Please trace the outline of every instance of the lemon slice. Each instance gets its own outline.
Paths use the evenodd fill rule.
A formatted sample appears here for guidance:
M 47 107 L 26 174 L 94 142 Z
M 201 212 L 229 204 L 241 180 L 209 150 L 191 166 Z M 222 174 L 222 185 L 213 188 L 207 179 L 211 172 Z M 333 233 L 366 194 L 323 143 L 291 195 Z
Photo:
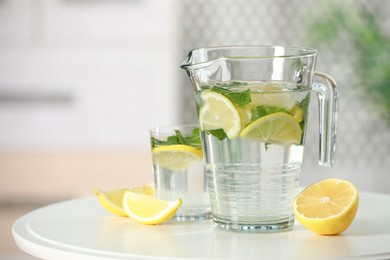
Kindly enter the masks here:
M 298 122 L 290 115 L 282 112 L 278 112 L 264 116 L 254 121 L 242 130 L 240 136 L 246 139 L 260 141 L 267 143 L 274 143 L 287 145 L 294 144 L 299 144 L 301 140 L 302 131 Z
M 302 122 L 304 114 L 302 110 L 299 106 L 295 105 L 294 105 L 290 111 L 289 111 L 293 117 L 298 123 Z
M 273 106 L 285 108 L 290 109 L 295 105 L 296 101 L 294 97 L 293 93 L 287 91 L 283 91 L 284 89 L 281 85 L 275 83 L 267 85 L 261 87 L 261 92 L 255 92 L 251 94 L 251 101 L 248 105 L 253 108 L 257 106 Z
M 241 129 L 243 129 L 250 121 L 252 113 L 252 111 L 246 107 L 244 108 L 239 108 L 237 109 L 239 112 L 241 119 Z
M 101 190 L 97 189 L 92 190 L 98 197 L 100 204 L 108 211 L 118 216 L 128 216 L 122 207 L 123 196 L 126 191 L 130 191 L 143 194 L 154 196 L 155 193 L 154 186 L 152 183 L 144 185 L 133 188 L 129 188 L 117 189 L 105 192 Z
M 241 130 L 241 119 L 240 114 L 233 103 L 229 99 L 222 95 L 218 93 L 211 91 L 204 91 L 200 96 L 203 102 L 203 106 L 201 108 L 199 112 L 199 118 L 200 126 L 202 130 L 206 130 L 223 129 L 230 140 L 238 136 Z
M 203 158 L 201 149 L 186 145 L 168 145 L 166 146 L 162 146 L 156 147 L 152 149 L 152 159 L 154 164 L 173 171 L 183 171 L 187 170 L 190 166 L 194 164 L 201 163 Z
M 180 198 L 176 200 L 172 201 L 168 201 L 162 200 L 152 196 L 126 191 L 124 195 L 122 204 L 124 210 L 129 217 L 140 223 L 145 224 L 159 224 L 168 220 L 172 218 L 182 203 L 182 201 Z
M 319 234 L 326 235 L 332 235 L 340 233 L 347 229 L 352 222 L 356 214 L 358 206 L 358 191 L 354 185 L 348 181 L 339 179 L 326 179 L 311 185 L 302 191 L 295 199 L 293 203 L 294 214 L 301 224 L 307 228 Z

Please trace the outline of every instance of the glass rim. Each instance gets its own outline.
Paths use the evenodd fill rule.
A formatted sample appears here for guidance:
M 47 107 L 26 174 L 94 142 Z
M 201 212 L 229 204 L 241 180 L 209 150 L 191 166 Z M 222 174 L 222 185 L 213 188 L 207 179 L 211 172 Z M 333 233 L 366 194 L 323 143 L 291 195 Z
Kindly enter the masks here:
M 150 133 L 161 134 L 169 134 L 174 133 L 174 130 L 180 130 L 184 128 L 188 128 L 188 129 L 192 128 L 192 130 L 196 128 L 199 128 L 199 125 L 194 123 L 192 124 L 188 123 L 190 124 L 180 124 L 164 125 L 151 127 L 149 130 Z
M 186 59 L 180 66 L 183 69 L 195 68 L 204 67 L 209 65 L 213 62 L 217 60 L 229 60 L 233 61 L 256 60 L 277 59 L 281 58 L 282 59 L 301 58 L 308 57 L 315 57 L 318 51 L 316 49 L 307 47 L 299 47 L 280 45 L 229 45 L 225 46 L 203 47 L 195 48 L 190 50 Z M 196 63 L 192 63 L 193 56 L 197 53 L 203 53 L 215 51 L 222 51 L 224 50 L 251 50 L 260 53 L 257 55 L 243 55 L 225 56 L 199 62 Z M 266 50 L 274 50 L 275 55 L 264 55 L 264 54 Z M 260 55 L 262 51 L 263 55 Z

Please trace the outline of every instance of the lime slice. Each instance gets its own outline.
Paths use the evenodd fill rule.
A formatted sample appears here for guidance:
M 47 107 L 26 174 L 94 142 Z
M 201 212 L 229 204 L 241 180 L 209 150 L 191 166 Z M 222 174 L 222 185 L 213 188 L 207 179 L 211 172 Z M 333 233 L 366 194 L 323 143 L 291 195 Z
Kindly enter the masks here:
M 199 115 L 200 126 L 202 130 L 206 130 L 223 129 L 228 137 L 228 138 L 232 139 L 238 136 L 241 130 L 241 119 L 240 114 L 233 103 L 229 99 L 222 95 L 218 93 L 210 91 L 206 91 L 201 94 L 201 98 L 203 102 L 203 105 L 200 110 Z
M 267 143 L 273 143 L 286 145 L 295 144 L 299 144 L 301 140 L 302 131 L 298 122 L 290 115 L 282 112 L 279 112 L 268 115 L 262 117 L 250 123 L 247 127 L 243 129 L 240 135 L 243 138 L 251 140 L 261 141 Z
M 194 164 L 201 163 L 203 159 L 202 151 L 201 149 L 186 145 L 169 145 L 163 146 L 156 147 L 152 149 L 152 156 L 153 164 L 157 165 L 169 170 L 176 171 L 184 171 Z
M 134 220 L 140 223 L 145 224 L 159 224 L 164 222 L 172 218 L 182 203 L 182 201 L 179 197 L 177 200 L 169 201 L 162 200 L 155 197 L 143 194 L 126 191 L 123 197 L 122 205 L 124 210 L 129 217 Z

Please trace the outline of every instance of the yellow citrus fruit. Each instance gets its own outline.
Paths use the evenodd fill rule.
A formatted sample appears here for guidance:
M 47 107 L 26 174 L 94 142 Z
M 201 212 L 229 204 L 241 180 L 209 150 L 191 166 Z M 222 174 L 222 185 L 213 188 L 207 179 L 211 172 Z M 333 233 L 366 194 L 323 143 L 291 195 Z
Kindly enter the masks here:
M 254 108 L 258 106 L 272 106 L 279 107 L 287 109 L 291 109 L 295 104 L 296 100 L 291 92 L 284 92 L 282 86 L 277 84 L 268 84 L 270 85 L 263 86 L 257 89 L 261 92 L 256 92 L 256 88 L 252 89 L 254 90 L 251 96 L 251 102 L 247 106 Z
M 191 165 L 202 162 L 203 158 L 202 151 L 201 149 L 186 145 L 168 145 L 164 146 L 159 146 L 152 149 L 152 159 L 154 164 L 173 171 L 184 171 L 188 169 Z
M 241 132 L 240 136 L 246 139 L 260 141 L 267 143 L 273 143 L 286 145 L 295 144 L 299 144 L 301 140 L 302 131 L 298 122 L 290 115 L 282 112 L 278 112 L 261 117 L 248 125 Z
M 311 185 L 302 191 L 295 199 L 293 203 L 294 214 L 301 224 L 305 227 L 321 235 L 334 235 L 342 232 L 348 228 L 352 222 L 356 214 L 358 207 L 358 190 L 351 182 L 340 179 L 326 179 Z
M 126 188 L 111 190 L 106 192 L 98 189 L 93 189 L 94 193 L 98 196 L 98 199 L 101 205 L 108 211 L 118 216 L 128 216 L 122 207 L 123 197 L 125 192 L 128 191 L 154 196 L 155 193 L 154 186 L 152 183 L 132 188 Z
M 303 116 L 304 116 L 302 109 L 299 106 L 295 105 L 294 105 L 290 111 L 289 111 L 295 120 L 299 123 L 303 120 Z
M 159 224 L 166 221 L 171 219 L 182 204 L 182 200 L 180 198 L 176 200 L 172 201 L 167 201 L 156 198 L 157 197 L 126 191 L 124 195 L 122 205 L 124 210 L 129 217 L 140 223 L 145 224 Z
M 202 130 L 208 130 L 223 129 L 228 137 L 232 139 L 238 136 L 241 130 L 241 120 L 240 113 L 232 102 L 227 98 L 221 94 L 211 91 L 204 91 L 200 96 L 203 102 L 203 104 L 199 112 L 199 118 L 200 126 Z
M 251 118 L 252 112 L 251 110 L 245 107 L 243 108 L 239 108 L 237 109 L 239 112 L 241 119 L 241 127 L 242 129 L 249 123 Z

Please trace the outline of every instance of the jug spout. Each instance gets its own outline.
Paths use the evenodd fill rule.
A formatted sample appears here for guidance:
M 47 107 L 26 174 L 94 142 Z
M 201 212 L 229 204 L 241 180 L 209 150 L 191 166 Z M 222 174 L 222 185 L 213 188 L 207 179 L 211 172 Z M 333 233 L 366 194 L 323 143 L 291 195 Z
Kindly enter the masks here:
M 228 63 L 230 63 L 229 59 L 225 57 L 226 54 L 222 52 L 214 51 L 218 48 L 197 48 L 199 49 L 194 49 L 189 52 L 184 62 L 179 66 L 184 70 L 185 70 L 193 87 L 195 91 L 200 90 L 202 85 L 207 85 L 211 81 L 228 81 L 232 79 Z
M 208 60 L 206 52 L 204 48 L 200 48 L 196 49 L 190 50 L 185 60 L 181 65 L 180 67 L 186 71 L 188 73 L 193 70 L 197 68 L 201 68 L 206 66 L 209 65 L 204 63 L 210 60 Z

